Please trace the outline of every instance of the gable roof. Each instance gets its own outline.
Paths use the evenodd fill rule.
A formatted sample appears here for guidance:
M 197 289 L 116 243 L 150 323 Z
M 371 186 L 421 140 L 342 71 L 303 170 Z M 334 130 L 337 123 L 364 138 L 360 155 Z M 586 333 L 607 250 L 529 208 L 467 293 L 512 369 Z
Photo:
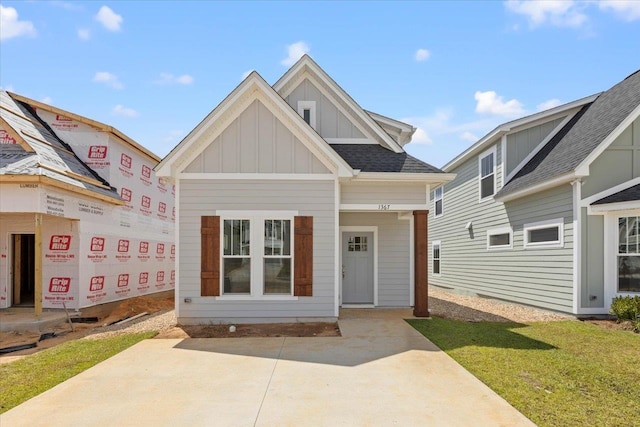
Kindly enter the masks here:
M 640 200 L 640 184 L 638 184 L 603 198 L 592 203 L 592 205 L 598 205 L 614 203 L 618 203 L 632 201 L 636 201 Z
M 588 163 L 613 140 L 614 131 L 621 131 L 628 126 L 627 122 L 636 118 L 640 112 L 640 69 L 596 98 L 593 103 L 585 106 L 497 193 L 495 199 L 504 200 L 514 197 L 520 192 L 534 186 L 539 186 L 548 181 L 556 180 L 564 176 L 574 175 L 574 171 Z M 582 170 L 581 174 L 587 175 Z
M 357 169 L 363 172 L 384 172 L 407 173 L 444 173 L 443 171 L 418 159 L 411 156 L 405 152 L 401 153 L 396 153 L 385 148 L 379 145 L 365 144 L 331 144 L 331 146 L 353 169 Z
M 369 114 L 317 64 L 309 55 L 305 54 L 273 85 L 274 90 L 284 98 L 289 90 L 293 90 L 297 86 L 298 80 L 306 72 L 320 80 L 330 90 L 334 93 L 338 100 L 343 106 L 347 108 L 355 119 L 370 129 L 377 142 L 387 147 L 397 153 L 403 152 L 401 145 L 390 136 L 374 118 Z
M 177 170 L 185 167 L 203 151 L 206 146 L 236 118 L 250 102 L 256 99 L 260 99 L 277 108 L 279 112 L 289 120 L 290 128 L 299 138 L 330 170 L 334 171 L 340 176 L 353 176 L 353 170 L 336 152 L 332 150 L 327 142 L 296 112 L 289 105 L 257 72 L 253 71 L 173 149 L 169 153 L 155 168 L 158 175 L 163 176 L 175 176 Z
M 413 135 L 417 129 L 411 125 L 400 121 L 368 110 L 364 110 L 367 114 L 373 118 L 400 146 L 404 146 L 410 142 Z M 393 137 L 395 133 L 397 133 L 398 137 Z
M 0 91 L 1 125 L 17 143 L 4 145 L 0 154 L 0 181 L 9 182 L 32 181 L 40 181 L 45 184 L 71 191 L 77 192 L 116 204 L 124 203 L 116 191 L 105 181 L 76 156 L 71 147 L 58 138 L 55 133 L 45 122 L 41 120 L 30 106 L 15 99 L 5 91 Z
M 533 114 L 504 123 L 496 127 L 467 149 L 443 166 L 444 171 L 449 172 L 459 166 L 470 158 L 483 152 L 499 140 L 502 136 L 520 129 L 534 126 L 538 123 L 543 123 L 578 112 L 580 108 L 593 102 L 600 94 L 595 94 L 556 107 Z

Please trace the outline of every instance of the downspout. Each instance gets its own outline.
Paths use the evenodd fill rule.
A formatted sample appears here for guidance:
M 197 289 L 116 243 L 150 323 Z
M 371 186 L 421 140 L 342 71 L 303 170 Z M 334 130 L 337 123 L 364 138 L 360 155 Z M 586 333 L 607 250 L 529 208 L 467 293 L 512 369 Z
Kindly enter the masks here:
M 571 181 L 573 198 L 573 257 L 573 314 L 579 314 L 581 304 L 580 303 L 582 280 L 582 242 L 581 195 L 582 179 L 580 178 Z

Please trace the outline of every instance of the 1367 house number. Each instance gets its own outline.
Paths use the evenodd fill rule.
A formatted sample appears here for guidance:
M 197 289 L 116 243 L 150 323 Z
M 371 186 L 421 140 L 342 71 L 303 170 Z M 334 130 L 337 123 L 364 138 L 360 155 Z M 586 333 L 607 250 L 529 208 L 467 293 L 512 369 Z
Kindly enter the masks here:
M 379 204 L 378 206 L 378 210 L 390 210 L 390 204 Z

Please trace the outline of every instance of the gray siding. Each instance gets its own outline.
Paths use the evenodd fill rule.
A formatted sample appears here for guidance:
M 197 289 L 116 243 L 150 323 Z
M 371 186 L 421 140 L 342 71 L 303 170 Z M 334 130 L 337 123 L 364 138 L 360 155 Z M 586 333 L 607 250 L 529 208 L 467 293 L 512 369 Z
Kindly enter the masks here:
M 373 182 L 350 182 L 341 184 L 341 204 L 427 204 L 427 188 L 425 184 L 421 183 L 395 183 Z
M 478 294 L 566 312 L 572 311 L 573 267 L 573 238 L 572 189 L 569 184 L 504 204 L 491 201 L 478 202 L 478 158 L 474 157 L 452 172 L 458 174 L 455 180 L 445 185 L 444 198 L 444 216 L 433 218 L 433 201 L 430 208 L 429 239 L 429 279 L 431 284 L 451 288 L 464 293 Z M 564 248 L 553 248 L 523 249 L 523 224 L 548 220 L 564 218 Z M 509 227 L 513 227 L 513 249 L 487 250 L 487 230 Z M 441 240 L 441 273 L 439 277 L 432 274 L 431 244 L 435 240 Z M 501 181 L 501 152 L 499 144 L 497 150 L 497 172 L 499 185 Z M 471 231 L 464 228 L 468 222 L 472 222 Z
M 625 129 L 622 133 L 591 165 L 589 171 L 590 175 L 584 179 L 582 190 L 582 197 L 586 198 L 619 184 L 640 176 L 640 119 L 636 119 L 630 126 Z
M 333 181 L 226 181 L 204 180 L 180 180 L 179 185 L 180 197 L 179 204 L 179 279 L 178 301 L 180 320 L 186 322 L 206 322 L 224 319 L 253 319 L 257 321 L 266 318 L 276 319 L 333 317 L 335 304 L 335 190 Z M 314 216 L 314 246 L 313 297 L 300 297 L 297 301 L 232 301 L 200 296 L 200 216 L 214 214 L 216 210 L 274 210 L 298 210 L 300 215 Z M 183 301 L 185 297 L 192 298 L 192 303 L 186 305 Z
M 506 175 L 508 175 L 544 140 L 566 117 L 562 117 L 524 130 L 507 135 Z
M 410 220 L 399 220 L 396 213 L 352 213 L 340 213 L 340 226 L 378 226 L 378 306 L 397 306 L 406 307 L 410 305 L 410 257 L 409 253 L 410 237 Z
M 285 99 L 295 111 L 298 111 L 298 101 L 316 101 L 316 129 L 323 138 L 367 138 L 350 119 L 342 113 L 330 99 L 323 95 L 313 83 L 308 79 L 304 79 Z
M 640 120 L 636 119 L 590 166 L 590 175 L 583 180 L 582 197 L 586 198 L 632 179 L 640 176 Z M 604 300 L 604 218 L 599 215 L 587 215 L 587 208 L 581 208 L 583 237 L 582 246 L 582 289 L 580 300 L 582 307 L 608 307 L 610 302 Z
M 214 173 L 331 173 L 311 152 L 298 138 L 259 101 L 255 100 L 252 104 L 213 141 L 184 171 L 195 173 L 201 172 Z

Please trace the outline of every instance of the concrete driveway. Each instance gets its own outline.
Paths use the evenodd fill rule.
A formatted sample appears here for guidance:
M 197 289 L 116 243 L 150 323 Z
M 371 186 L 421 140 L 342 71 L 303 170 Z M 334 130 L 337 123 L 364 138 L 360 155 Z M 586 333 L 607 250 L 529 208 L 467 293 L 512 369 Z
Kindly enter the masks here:
M 322 338 L 161 339 L 147 340 L 136 345 L 0 416 L 1 427 L 21 426 L 307 426 L 534 426 L 530 421 L 402 320 L 412 315 L 407 310 L 344 310 L 339 323 L 343 336 Z

